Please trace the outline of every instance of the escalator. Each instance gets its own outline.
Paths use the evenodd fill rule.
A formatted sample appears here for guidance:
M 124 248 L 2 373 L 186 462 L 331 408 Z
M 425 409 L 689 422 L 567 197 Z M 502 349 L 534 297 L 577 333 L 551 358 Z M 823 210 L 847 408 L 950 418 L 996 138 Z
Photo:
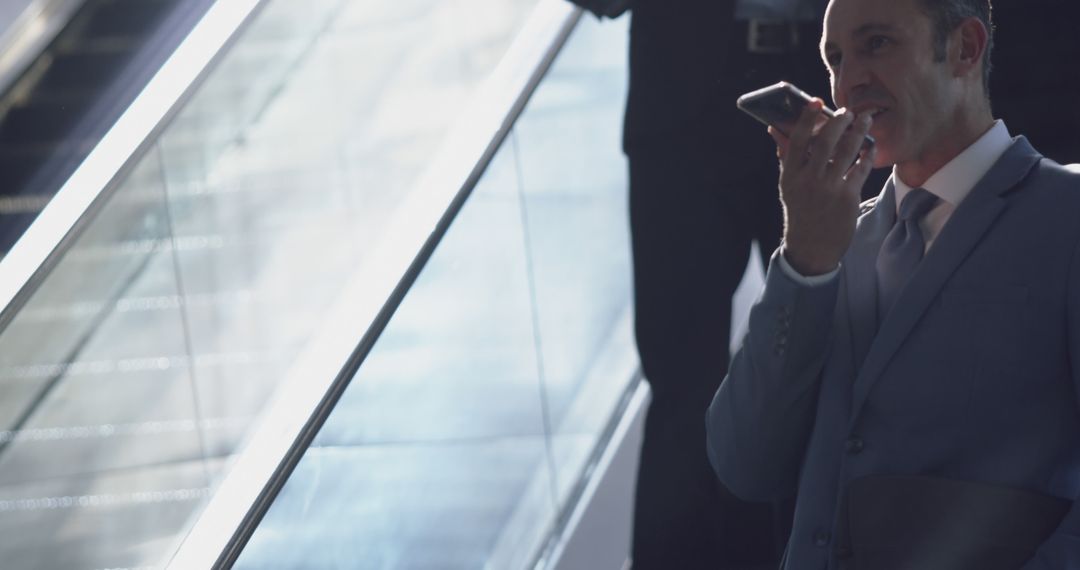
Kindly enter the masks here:
M 59 188 L 139 92 L 209 4 L 202 0 L 86 0 L 51 42 L 0 95 L 0 239 L 0 254 L 7 252 Z
M 630 324 L 629 263 L 618 101 L 625 87 L 626 21 L 601 26 L 561 0 L 407 0 L 392 3 L 343 0 L 233 0 L 210 2 L 195 15 L 163 0 L 92 0 L 53 41 L 44 60 L 28 68 L 11 98 L 2 133 L 23 133 L 5 152 L 53 151 L 7 198 L 9 206 L 45 187 L 61 188 L 0 263 L 0 528 L 0 559 L 11 568 L 543 567 L 630 395 L 640 391 Z M 148 45 L 149 28 L 176 33 L 174 48 L 120 53 L 121 46 Z M 113 59 L 115 66 L 93 72 L 90 62 Z M 104 88 L 78 82 L 112 77 Z M 26 127 L 35 107 L 41 124 Z M 134 88 L 136 68 L 148 76 Z M 159 62 L 146 72 L 141 57 Z

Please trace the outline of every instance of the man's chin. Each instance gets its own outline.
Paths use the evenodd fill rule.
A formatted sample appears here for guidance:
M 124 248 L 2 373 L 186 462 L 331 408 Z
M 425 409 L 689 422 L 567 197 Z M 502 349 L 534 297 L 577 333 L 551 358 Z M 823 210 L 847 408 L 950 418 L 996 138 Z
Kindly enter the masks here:
M 881 168 L 890 167 L 894 165 L 896 161 L 896 155 L 895 150 L 888 140 L 884 140 L 881 138 L 876 138 L 875 151 L 875 156 L 873 168 Z

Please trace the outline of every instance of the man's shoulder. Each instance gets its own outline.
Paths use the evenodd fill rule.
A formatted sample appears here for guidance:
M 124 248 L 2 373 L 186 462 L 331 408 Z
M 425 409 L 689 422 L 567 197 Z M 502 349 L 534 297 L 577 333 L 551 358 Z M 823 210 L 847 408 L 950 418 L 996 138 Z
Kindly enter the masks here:
M 1005 162 L 1015 168 L 1025 168 L 1025 174 L 1020 181 L 1019 187 L 1034 187 L 1049 192 L 1053 195 L 1059 195 L 1061 190 L 1067 190 L 1068 195 L 1074 194 L 1076 190 L 1080 190 L 1080 164 L 1063 165 L 1044 155 L 1023 135 L 1013 137 L 1011 144 L 995 165 Z
M 1015 204 L 1022 207 L 1016 211 L 1038 216 L 1039 221 L 1035 222 L 1047 228 L 1058 228 L 1075 237 L 1080 235 L 1074 232 L 1080 228 L 1075 222 L 1076 211 L 1080 211 L 1080 165 L 1062 165 L 1050 159 L 1042 157 L 1027 174 L 1009 193 Z
M 1032 181 L 1040 185 L 1059 188 L 1070 193 L 1080 191 L 1080 164 L 1073 164 L 1063 165 L 1044 157 L 1038 163 L 1034 171 L 1036 175 Z
M 1073 175 L 1080 174 L 1080 163 L 1066 164 L 1061 164 L 1043 155 L 1042 158 L 1039 162 L 1039 168 L 1066 173 Z

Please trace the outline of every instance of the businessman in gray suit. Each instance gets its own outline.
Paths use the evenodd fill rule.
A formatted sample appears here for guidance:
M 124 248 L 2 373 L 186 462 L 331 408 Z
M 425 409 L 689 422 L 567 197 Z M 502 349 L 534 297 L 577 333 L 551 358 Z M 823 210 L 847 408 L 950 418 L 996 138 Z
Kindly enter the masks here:
M 764 290 L 752 310 L 748 333 L 706 415 L 709 460 L 723 482 L 737 495 L 753 501 L 796 496 L 796 514 L 784 565 L 787 570 L 849 568 L 1066 570 L 1080 568 L 1080 509 L 1073 506 L 1080 492 L 1080 176 L 1041 156 L 1022 136 L 1012 138 L 1003 122 L 993 118 L 988 90 L 992 30 L 989 0 L 832 0 L 826 13 L 821 45 L 839 114 L 821 123 L 815 99 L 788 137 L 771 129 L 781 159 L 780 192 L 785 212 L 784 241 L 770 261 Z M 892 166 L 892 175 L 878 197 L 860 205 L 858 193 L 872 166 Z M 863 145 L 868 132 L 877 145 Z

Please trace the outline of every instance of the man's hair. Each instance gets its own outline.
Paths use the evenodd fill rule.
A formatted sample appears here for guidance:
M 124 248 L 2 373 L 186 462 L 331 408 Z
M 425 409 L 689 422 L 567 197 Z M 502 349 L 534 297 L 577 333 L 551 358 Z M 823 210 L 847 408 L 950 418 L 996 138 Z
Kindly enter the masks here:
M 985 93 L 989 98 L 989 81 L 991 69 L 991 54 L 993 46 L 993 29 L 991 0 L 920 0 L 923 10 L 932 20 L 934 27 L 933 45 L 935 58 L 939 61 L 945 60 L 948 35 L 958 27 L 966 18 L 975 17 L 982 21 L 988 32 L 987 43 L 983 58 L 983 85 Z

